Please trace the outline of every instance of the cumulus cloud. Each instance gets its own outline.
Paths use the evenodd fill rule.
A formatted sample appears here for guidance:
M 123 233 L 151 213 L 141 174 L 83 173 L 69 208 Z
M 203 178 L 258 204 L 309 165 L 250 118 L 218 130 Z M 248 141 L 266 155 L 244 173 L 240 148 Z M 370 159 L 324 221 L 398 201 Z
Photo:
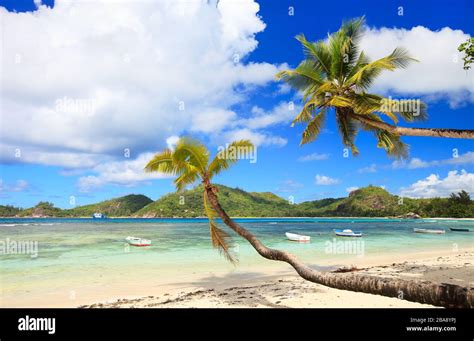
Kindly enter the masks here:
M 436 160 L 426 161 L 419 158 L 413 158 L 408 161 L 402 160 L 397 160 L 391 163 L 391 168 L 396 169 L 413 169 L 433 167 L 437 166 L 454 165 L 461 165 L 474 164 L 474 152 L 470 151 L 463 154 L 456 156 L 449 159 L 440 160 Z
M 458 45 L 469 38 L 469 34 L 460 30 L 456 30 L 446 27 L 435 32 L 421 25 L 410 29 L 385 28 L 369 28 L 361 42 L 362 49 L 374 60 L 389 54 L 398 46 L 407 48 L 412 56 L 420 61 L 417 63 L 412 63 L 407 69 L 394 72 L 384 72 L 373 85 L 374 91 L 388 92 L 393 91 L 403 94 L 407 93 L 421 95 L 447 96 L 450 100 L 452 106 L 460 105 L 459 101 L 474 101 L 474 84 L 470 75 L 463 70 L 461 56 L 457 49 Z
M 155 179 L 169 178 L 171 176 L 160 173 L 145 173 L 143 170 L 148 161 L 153 157 L 153 153 L 142 153 L 135 160 L 113 161 L 100 164 L 92 169 L 93 175 L 88 175 L 80 177 L 77 183 L 77 187 L 80 192 L 86 193 L 109 184 L 131 187 L 141 183 Z
M 400 195 L 405 197 L 418 198 L 443 197 L 447 197 L 452 193 L 464 190 L 472 194 L 474 193 L 474 173 L 469 173 L 464 170 L 459 171 L 450 171 L 446 177 L 442 178 L 437 174 L 432 174 L 423 179 L 418 181 L 407 187 L 401 188 Z
M 299 157 L 298 160 L 299 162 L 303 162 L 316 161 L 326 160 L 329 158 L 330 154 L 324 153 L 314 153 Z
M 333 185 L 341 183 L 339 179 L 332 178 L 328 176 L 317 174 L 315 178 L 315 181 L 317 185 Z
M 235 124 L 246 127 L 250 129 L 257 129 L 266 128 L 278 124 L 285 123 L 289 124 L 294 117 L 298 114 L 301 108 L 300 106 L 296 106 L 290 102 L 281 102 L 273 108 L 268 113 L 258 106 L 254 106 L 251 111 L 252 117 L 240 120 Z
M 231 142 L 236 140 L 247 139 L 251 141 L 254 145 L 259 146 L 263 146 L 274 145 L 282 147 L 287 144 L 287 139 L 278 136 L 274 136 L 270 134 L 256 131 L 246 128 L 242 128 L 240 129 L 230 130 L 223 134 L 221 140 L 224 139 L 222 143 L 226 143 Z
M 231 108 L 245 100 L 246 89 L 270 83 L 280 66 L 264 63 L 244 63 L 245 57 L 257 47 L 255 35 L 264 29 L 265 25 L 258 14 L 259 6 L 254 0 L 189 1 L 181 2 L 169 0 L 153 1 L 77 1 L 56 0 L 53 8 L 41 5 L 36 12 L 14 13 L 0 7 L 2 19 L 2 113 L 0 159 L 5 162 L 25 162 L 68 167 L 96 167 L 105 162 L 112 162 L 126 147 L 136 155 L 164 148 L 166 137 L 183 134 L 188 131 L 214 134 L 234 123 L 232 131 L 238 135 L 238 129 L 247 129 L 261 141 L 266 133 L 253 130 L 266 124 L 247 122 L 248 127 L 234 127 L 239 118 Z M 285 139 L 276 136 L 266 139 L 266 144 L 285 144 Z M 22 149 L 22 158 L 14 157 L 16 149 Z
M 0 193 L 15 192 L 21 192 L 26 191 L 30 189 L 30 185 L 29 184 L 26 180 L 20 179 L 18 180 L 14 183 L 5 183 L 2 178 L 1 180 L 0 178 Z

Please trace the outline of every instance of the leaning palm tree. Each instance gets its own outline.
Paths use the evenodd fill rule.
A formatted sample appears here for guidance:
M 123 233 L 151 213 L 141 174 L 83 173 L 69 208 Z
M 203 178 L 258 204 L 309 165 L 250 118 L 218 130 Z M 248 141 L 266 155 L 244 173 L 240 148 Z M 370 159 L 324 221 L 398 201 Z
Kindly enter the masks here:
M 236 260 L 229 250 L 229 234 L 217 225 L 215 218 L 217 215 L 233 231 L 248 241 L 257 252 L 266 259 L 285 262 L 292 266 L 301 277 L 309 281 L 334 288 L 400 298 L 411 301 L 447 307 L 474 307 L 474 288 L 469 289 L 457 285 L 384 278 L 346 273 L 319 272 L 307 266 L 293 255 L 285 251 L 268 248 L 252 233 L 232 220 L 221 206 L 218 199 L 218 188 L 211 183 L 212 178 L 238 161 L 239 157 L 238 148 L 252 148 L 251 142 L 247 140 L 242 140 L 231 143 L 226 149 L 222 150 L 210 161 L 210 154 L 206 147 L 198 142 L 189 138 L 181 138 L 174 149 L 167 149 L 155 155 L 145 167 L 145 171 L 152 172 L 160 172 L 177 176 L 174 181 L 178 192 L 199 180 L 203 183 L 204 210 L 209 219 L 210 232 L 212 243 L 231 263 Z
M 355 143 L 356 134 L 361 129 L 374 133 L 379 147 L 383 148 L 391 155 L 402 157 L 407 155 L 407 147 L 400 139 L 400 135 L 463 138 L 474 138 L 474 130 L 441 129 L 429 128 L 410 128 L 397 126 L 400 118 L 409 122 L 426 119 L 426 106 L 420 101 L 397 101 L 367 92 L 377 77 L 384 71 L 393 71 L 398 68 L 405 68 L 414 60 L 404 48 L 395 48 L 391 54 L 372 62 L 359 47 L 364 27 L 364 17 L 344 23 L 338 31 L 330 35 L 326 41 L 310 42 L 302 35 L 295 37 L 302 45 L 306 58 L 295 69 L 282 71 L 276 75 L 277 79 L 283 80 L 303 95 L 303 108 L 293 121 L 293 125 L 298 123 L 306 126 L 302 135 L 301 145 L 316 139 L 324 123 L 326 115 L 329 111 L 334 113 L 342 138 L 343 144 L 350 148 L 354 155 L 358 153 Z M 391 119 L 395 125 L 384 122 L 384 115 Z

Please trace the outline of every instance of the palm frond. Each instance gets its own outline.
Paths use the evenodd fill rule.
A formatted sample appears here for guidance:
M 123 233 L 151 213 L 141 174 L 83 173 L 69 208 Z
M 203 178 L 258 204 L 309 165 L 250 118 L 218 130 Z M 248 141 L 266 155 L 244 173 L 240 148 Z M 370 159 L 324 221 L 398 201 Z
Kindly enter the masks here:
M 306 57 L 311 59 L 314 63 L 314 67 L 318 70 L 324 73 L 328 78 L 332 78 L 331 71 L 331 56 L 328 50 L 327 46 L 324 41 L 321 41 L 313 43 L 308 41 L 303 34 L 296 36 L 296 38 L 303 46 L 303 50 Z
M 303 60 L 295 69 L 291 70 L 285 70 L 280 72 L 276 74 L 276 79 L 284 81 L 294 88 L 300 91 L 305 91 L 308 87 L 317 86 L 323 83 L 323 78 L 320 71 L 314 66 L 314 62 L 311 60 Z
M 193 166 L 198 169 L 201 173 L 205 173 L 208 164 L 209 156 L 209 152 L 203 144 L 196 140 L 192 139 L 188 137 L 183 137 L 178 140 L 174 152 L 172 153 L 173 161 L 177 163 L 181 163 L 185 162 Z
M 324 124 L 326 115 L 326 111 L 323 107 L 319 112 L 320 113 L 315 114 L 309 122 L 306 127 L 302 134 L 302 138 L 300 143 L 301 145 L 306 144 L 315 140 L 318 136 Z
M 385 149 L 388 155 L 400 159 L 407 158 L 409 149 L 408 145 L 407 145 L 401 141 L 400 136 L 393 134 L 390 132 L 379 128 L 368 123 L 365 122 L 360 124 L 364 130 L 372 132 L 375 136 L 377 140 L 377 147 Z M 383 121 L 375 114 L 370 114 L 365 117 L 376 122 Z
M 368 63 L 362 67 L 350 77 L 347 81 L 348 84 L 353 84 L 358 88 L 363 90 L 367 90 L 373 82 L 377 76 L 381 74 L 381 72 L 385 70 L 392 71 L 398 68 L 404 68 L 411 62 L 417 60 L 409 56 L 408 52 L 403 48 L 395 48 L 393 52 L 389 55 L 372 62 Z
M 382 97 L 376 95 L 363 92 L 364 93 L 355 93 L 351 94 L 352 99 L 353 103 L 353 110 L 355 113 L 363 115 L 372 113 L 380 110 L 381 106 Z
M 188 185 L 190 185 L 194 183 L 200 178 L 200 174 L 196 167 L 189 167 L 188 169 L 176 178 L 175 177 L 174 183 L 178 192 L 182 192 L 186 187 Z
M 226 232 L 220 228 L 219 228 L 214 219 L 216 214 L 212 208 L 209 202 L 206 191 L 204 191 L 203 200 L 204 198 L 204 209 L 209 221 L 210 234 L 213 247 L 218 249 L 219 253 L 223 255 L 226 259 L 232 263 L 236 263 L 236 258 L 234 258 L 230 252 L 230 235 Z
M 353 106 L 353 102 L 348 98 L 344 96 L 336 95 L 334 97 L 333 95 L 327 103 L 327 106 L 340 107 L 351 107 Z
M 147 172 L 160 172 L 165 174 L 174 175 L 179 172 L 179 165 L 173 162 L 173 153 L 170 149 L 166 149 L 161 152 L 156 154 L 147 164 L 144 169 Z
M 360 153 L 355 145 L 355 140 L 358 130 L 358 122 L 352 119 L 347 115 L 346 115 L 344 111 L 340 109 L 336 109 L 336 119 L 338 126 L 342 139 L 343 144 L 351 148 L 352 154 L 356 156 Z

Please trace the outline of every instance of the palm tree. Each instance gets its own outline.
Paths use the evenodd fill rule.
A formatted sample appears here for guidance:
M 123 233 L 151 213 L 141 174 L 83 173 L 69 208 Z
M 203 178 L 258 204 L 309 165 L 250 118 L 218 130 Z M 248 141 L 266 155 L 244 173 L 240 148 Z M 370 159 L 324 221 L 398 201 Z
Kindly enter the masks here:
M 398 68 L 405 68 L 410 63 L 415 61 L 404 48 L 395 48 L 391 54 L 380 59 L 371 62 L 364 52 L 360 50 L 359 43 L 363 33 L 364 17 L 344 23 L 338 31 L 330 35 L 327 41 L 309 42 L 304 35 L 299 35 L 295 38 L 302 44 L 306 58 L 295 69 L 282 71 L 276 75 L 277 79 L 285 81 L 291 86 L 302 93 L 304 105 L 301 111 L 293 121 L 293 125 L 298 123 L 306 126 L 302 135 L 301 145 L 310 142 L 317 138 L 323 125 L 328 111 L 334 112 L 342 138 L 343 144 L 351 148 L 353 154 L 359 153 L 354 142 L 358 131 L 362 129 L 373 133 L 378 141 L 378 147 L 384 148 L 390 156 L 405 157 L 407 153 L 406 145 L 400 140 L 400 136 L 421 136 L 463 138 L 474 138 L 474 130 L 422 128 L 410 128 L 397 126 L 399 118 L 409 122 L 427 119 L 426 106 L 420 101 L 405 101 L 404 103 L 366 92 L 377 77 L 385 70 L 392 71 Z M 381 118 L 382 114 L 389 117 L 395 125 L 387 123 Z
M 320 272 L 310 268 L 293 255 L 285 251 L 268 248 L 249 231 L 232 220 L 220 205 L 218 198 L 218 189 L 211 182 L 212 178 L 238 161 L 239 154 L 231 151 L 240 148 L 249 148 L 253 146 L 249 140 L 242 140 L 231 143 L 227 148 L 219 152 L 213 160 L 209 162 L 209 152 L 205 146 L 198 142 L 189 138 L 181 138 L 174 149 L 167 149 L 155 155 L 144 168 L 146 172 L 160 172 L 177 176 L 174 181 L 178 192 L 199 180 L 203 183 L 203 196 L 205 213 L 208 217 L 212 244 L 231 262 L 236 261 L 229 251 L 229 234 L 218 226 L 214 217 L 219 216 L 226 225 L 240 236 L 247 240 L 258 253 L 266 259 L 285 262 L 292 266 L 301 277 L 312 282 L 339 289 L 375 294 L 392 297 L 401 297 L 406 300 L 447 307 L 474 307 L 474 288 L 470 289 L 450 284 L 437 284 L 429 282 L 420 282 L 408 280 L 380 278 L 349 273 L 340 273 Z

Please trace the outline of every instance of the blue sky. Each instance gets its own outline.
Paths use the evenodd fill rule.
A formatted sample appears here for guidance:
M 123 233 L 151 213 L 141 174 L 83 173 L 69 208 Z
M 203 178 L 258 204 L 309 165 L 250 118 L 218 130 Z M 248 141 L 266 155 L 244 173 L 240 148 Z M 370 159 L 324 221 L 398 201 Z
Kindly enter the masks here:
M 473 129 L 474 88 L 472 73 L 464 71 L 455 47 L 473 33 L 473 23 L 467 19 L 474 7 L 470 1 L 431 1 L 429 7 L 419 1 L 347 1 L 334 8 L 334 3 L 305 1 L 259 1 L 260 7 L 248 0 L 230 6 L 223 0 L 217 7 L 200 3 L 180 7 L 169 2 L 132 6 L 126 3 L 111 5 L 106 2 L 67 4 L 61 2 L 37 9 L 34 2 L 2 1 L 3 35 L 1 145 L 0 203 L 28 207 L 45 200 L 64 208 L 71 207 L 71 196 L 77 206 L 131 193 L 142 193 L 155 199 L 173 190 L 171 179 L 148 178 L 139 171 L 150 154 L 165 147 L 177 136 L 192 135 L 202 139 L 211 150 L 234 138 L 248 137 L 258 144 L 258 161 L 253 164 L 245 160 L 215 180 L 219 183 L 252 191 L 272 191 L 286 198 L 292 196 L 298 202 L 326 197 L 345 197 L 350 189 L 371 184 L 382 186 L 393 193 L 416 197 L 442 196 L 462 188 L 473 192 L 474 146 L 472 141 L 421 137 L 403 137 L 410 146 L 410 158 L 402 163 L 388 158 L 369 134 L 361 132 L 356 141 L 361 154 L 357 157 L 343 157 L 344 150 L 333 117 L 329 116 L 325 130 L 315 142 L 300 147 L 301 127 L 290 128 L 291 116 L 297 114 L 299 96 L 272 79 L 276 71 L 297 65 L 304 56 L 294 36 L 303 32 L 310 40 L 318 40 L 337 30 L 343 20 L 365 15 L 368 27 L 363 47 L 374 59 L 388 53 L 400 44 L 421 61 L 407 70 L 384 75 L 371 91 L 396 98 L 420 98 L 428 104 L 429 121 L 400 125 Z M 288 112 L 289 103 L 294 102 L 295 112 Z

